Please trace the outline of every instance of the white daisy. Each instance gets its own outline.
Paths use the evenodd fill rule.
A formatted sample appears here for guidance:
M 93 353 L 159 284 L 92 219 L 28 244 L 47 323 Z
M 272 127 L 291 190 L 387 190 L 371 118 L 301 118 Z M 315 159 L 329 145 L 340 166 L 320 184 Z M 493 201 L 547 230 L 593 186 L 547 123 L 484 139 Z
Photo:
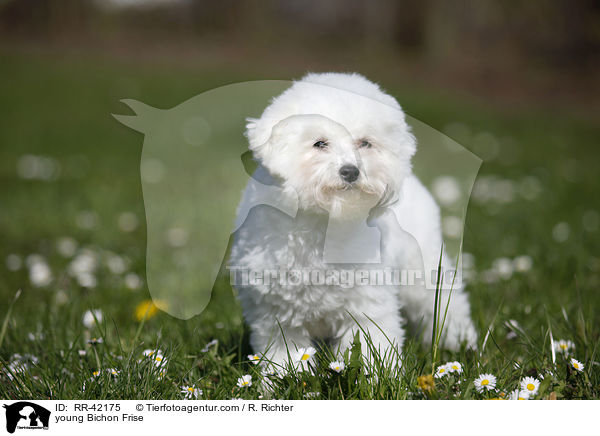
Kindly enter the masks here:
M 117 370 L 114 368 L 110 368 L 106 370 L 108 371 L 107 372 L 113 376 L 117 376 L 121 371 Z
M 110 254 L 106 260 L 106 264 L 111 273 L 118 275 L 122 274 L 126 271 L 128 266 L 128 262 L 122 257 L 118 255 L 114 254 Z
M 457 202 L 461 197 L 461 188 L 458 180 L 451 176 L 442 176 L 435 179 L 432 183 L 432 191 L 434 195 L 443 205 L 448 206 Z
M 42 341 L 45 339 L 45 335 L 44 334 L 40 332 L 35 332 L 37 333 L 28 333 L 28 339 L 32 341 L 36 341 L 37 340 Z
M 142 279 L 136 274 L 132 272 L 125 274 L 124 280 L 125 284 L 125 285 L 128 289 L 133 290 L 135 290 L 141 287 L 142 283 Z
M 514 266 L 516 271 L 521 272 L 525 272 L 530 271 L 533 265 L 533 261 L 531 257 L 527 255 L 520 255 L 522 256 L 518 256 L 513 260 Z
M 19 374 L 23 374 L 27 372 L 30 366 L 26 363 L 18 361 L 12 361 L 7 367 L 8 371 L 6 373 L 7 377 L 11 380 L 13 380 L 15 375 Z
M 571 366 L 576 370 L 579 372 L 583 372 L 584 368 L 584 365 L 580 362 L 573 358 L 571 358 L 570 361 Z
M 248 387 L 252 385 L 252 376 L 248 374 L 245 374 L 247 375 L 243 375 L 240 379 L 239 377 L 237 381 L 237 386 L 241 388 Z
M 562 339 L 555 342 L 554 343 L 554 348 L 555 352 L 566 354 L 568 354 L 575 349 L 575 345 L 573 342 L 569 340 Z
M 455 373 L 460 374 L 464 371 L 463 370 L 461 363 L 457 361 L 452 361 L 454 362 L 449 362 L 446 364 L 446 368 L 449 373 Z
M 152 358 L 154 363 L 157 368 L 165 367 L 167 364 L 167 359 L 161 354 L 157 354 Z
M 514 268 L 513 263 L 511 259 L 505 257 L 501 257 L 494 260 L 492 264 L 492 270 L 497 273 L 498 276 L 503 279 L 509 279 L 513 276 Z
M 531 377 L 526 377 L 520 382 L 521 390 L 528 392 L 530 396 L 537 394 L 537 393 L 539 389 L 540 381 L 535 378 Z
M 71 276 L 76 277 L 83 274 L 94 274 L 98 266 L 98 257 L 97 253 L 89 249 L 85 249 L 80 252 L 70 263 L 68 267 L 68 271 Z
M 78 353 L 80 357 L 83 357 L 87 355 L 87 351 L 85 350 L 78 350 Z
M 338 373 L 340 373 L 345 369 L 345 365 L 344 362 L 340 361 L 334 361 L 330 363 L 329 368 L 334 371 Z
M 271 377 L 275 376 L 282 377 L 280 371 L 275 367 L 271 365 L 268 366 L 262 370 L 261 374 L 265 377 Z
M 247 356 L 248 358 L 252 363 L 256 365 L 257 364 L 260 362 L 260 356 L 256 354 L 252 355 L 249 355 Z
M 211 347 L 218 345 L 218 340 L 216 339 L 212 339 L 214 340 L 209 341 L 201 351 L 201 352 L 205 353 L 208 352 Z
M 33 364 L 36 365 L 38 364 L 39 360 L 36 356 L 29 354 L 25 354 L 24 357 L 25 358 Z
M 483 374 L 473 381 L 477 391 L 481 393 L 486 390 L 491 390 L 495 389 L 496 383 L 496 377 L 491 374 Z
M 509 396 L 509 400 L 527 400 L 531 397 L 530 396 L 529 392 L 524 390 L 515 389 Z
M 103 312 L 99 309 L 95 309 L 93 310 L 88 310 L 84 313 L 82 318 L 82 322 L 86 328 L 90 329 L 96 325 L 96 321 L 101 324 L 103 317 Z
M 72 257 L 75 253 L 77 249 L 77 241 L 71 237 L 60 237 L 56 242 L 56 248 L 59 254 L 60 254 L 64 257 Z
M 184 399 L 193 399 L 191 398 L 197 399 L 201 394 L 202 396 L 202 390 L 197 388 L 194 386 L 181 386 L 181 393 L 184 393 Z
M 150 349 L 147 349 L 143 351 L 143 355 L 146 357 L 152 357 L 155 355 L 163 355 L 162 350 L 158 349 L 154 350 Z
M 305 348 L 301 348 L 297 350 L 295 361 L 300 362 L 305 362 L 309 361 L 316 352 L 316 350 L 312 347 L 309 347 Z
M 32 255 L 28 257 L 27 261 L 29 268 L 29 275 L 30 281 L 34 286 L 39 287 L 43 287 L 49 285 L 52 281 L 53 278 L 51 269 L 50 268 L 43 257 L 38 255 Z
M 87 343 L 94 346 L 98 344 L 102 344 L 103 342 L 103 338 L 98 338 L 94 337 L 87 341 Z
M 447 364 L 445 364 L 438 367 L 436 372 L 434 376 L 436 378 L 441 378 L 447 375 L 449 372 Z

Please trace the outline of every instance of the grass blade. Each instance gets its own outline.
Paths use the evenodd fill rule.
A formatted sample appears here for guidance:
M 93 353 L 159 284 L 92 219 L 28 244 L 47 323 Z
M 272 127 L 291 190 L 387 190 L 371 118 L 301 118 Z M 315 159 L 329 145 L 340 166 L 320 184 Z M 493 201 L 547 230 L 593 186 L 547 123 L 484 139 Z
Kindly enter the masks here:
M 20 296 L 22 292 L 20 288 L 16 293 L 13 299 L 8 308 L 8 310 L 2 325 L 2 327 L 0 331 L 0 348 L 1 348 L 5 337 L 8 325 L 12 311 L 14 305 Z

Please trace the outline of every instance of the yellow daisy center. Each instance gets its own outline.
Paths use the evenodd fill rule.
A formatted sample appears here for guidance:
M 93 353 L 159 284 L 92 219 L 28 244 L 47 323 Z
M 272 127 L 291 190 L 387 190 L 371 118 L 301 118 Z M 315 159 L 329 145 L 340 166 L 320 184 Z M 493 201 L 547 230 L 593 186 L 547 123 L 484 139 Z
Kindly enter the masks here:
M 94 371 L 93 374 L 95 376 L 99 375 L 99 371 Z
M 518 400 L 525 400 L 525 398 L 521 397 L 519 397 Z
M 243 381 L 242 384 L 242 385 L 246 386 L 244 385 L 248 385 L 248 382 L 247 381 Z
M 454 365 L 453 364 L 452 369 L 457 370 L 458 368 L 458 366 Z
M 534 384 L 530 383 L 526 385 L 526 386 L 529 391 L 533 391 L 535 388 Z
M 485 379 L 481 381 L 481 385 L 486 386 L 490 383 L 488 379 Z
M 301 360 L 304 361 L 308 360 L 310 357 L 310 355 L 305 353 L 305 354 L 302 355 Z
M 560 348 L 564 350 L 567 349 L 567 345 L 565 344 L 560 344 Z
M 445 372 L 445 369 L 444 368 L 440 368 L 439 371 L 441 373 Z
M 579 369 L 579 364 L 577 363 L 573 363 L 574 368 Z

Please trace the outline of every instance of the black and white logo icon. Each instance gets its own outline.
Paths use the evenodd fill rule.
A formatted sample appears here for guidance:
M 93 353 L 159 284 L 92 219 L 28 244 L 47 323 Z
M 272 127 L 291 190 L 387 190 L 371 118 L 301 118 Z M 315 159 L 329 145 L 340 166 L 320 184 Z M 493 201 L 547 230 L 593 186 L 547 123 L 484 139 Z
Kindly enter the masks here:
M 6 428 L 9 433 L 14 433 L 15 429 L 48 429 L 51 412 L 43 407 L 31 402 L 22 401 L 7 405 L 2 405 L 6 410 Z

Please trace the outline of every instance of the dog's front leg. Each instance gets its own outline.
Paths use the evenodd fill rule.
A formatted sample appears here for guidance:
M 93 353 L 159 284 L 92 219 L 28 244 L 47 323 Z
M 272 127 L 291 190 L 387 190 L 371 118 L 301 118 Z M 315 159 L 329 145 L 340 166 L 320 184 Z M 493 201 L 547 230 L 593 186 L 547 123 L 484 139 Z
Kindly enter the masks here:
M 354 314 L 349 318 L 346 326 L 339 340 L 337 351 L 341 354 L 352 345 L 358 333 L 361 345 L 361 349 L 367 370 L 371 373 L 376 373 L 378 366 L 390 367 L 401 364 L 401 352 L 404 339 L 404 330 L 402 326 L 403 322 L 399 311 L 395 302 L 390 301 L 388 305 L 383 305 L 375 312 L 371 312 L 372 317 L 366 313 Z M 382 312 L 381 307 L 387 308 Z
M 287 368 L 288 364 L 297 366 L 296 357 L 297 351 L 302 348 L 308 348 L 311 344 L 311 340 L 308 331 L 303 327 L 291 327 L 277 322 L 276 320 L 268 321 L 263 321 L 250 326 L 251 330 L 250 340 L 253 350 L 263 357 L 266 364 L 272 364 L 277 370 Z

